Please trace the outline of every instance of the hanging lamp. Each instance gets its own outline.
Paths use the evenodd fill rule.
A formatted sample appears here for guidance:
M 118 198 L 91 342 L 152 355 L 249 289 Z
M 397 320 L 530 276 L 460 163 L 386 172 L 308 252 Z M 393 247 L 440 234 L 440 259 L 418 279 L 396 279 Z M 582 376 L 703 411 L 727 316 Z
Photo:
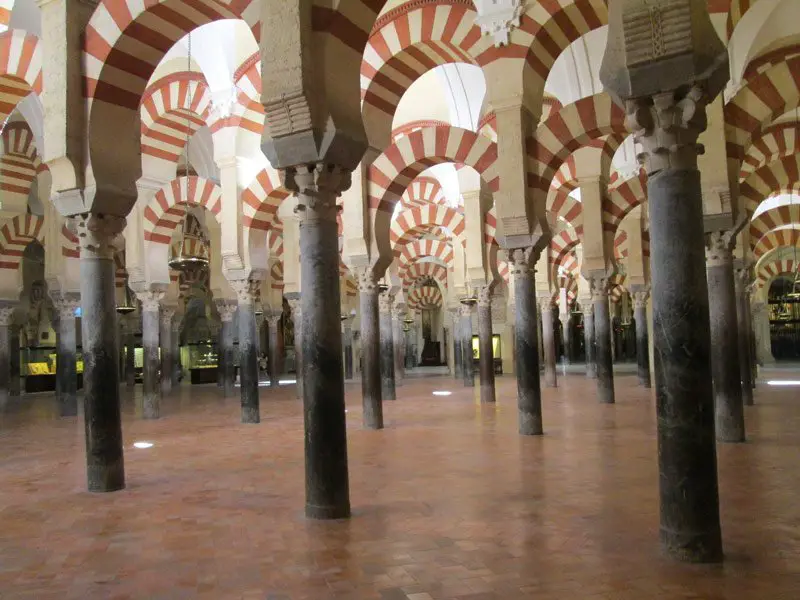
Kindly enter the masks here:
M 177 253 L 172 256 L 168 262 L 169 267 L 174 270 L 184 272 L 195 269 L 204 269 L 208 267 L 209 259 L 200 254 L 188 253 L 186 247 L 189 240 L 198 240 L 202 244 L 205 240 L 200 236 L 191 235 L 188 230 L 190 214 L 188 205 L 189 191 L 189 156 L 191 133 L 190 116 L 186 114 L 186 131 L 184 161 L 184 195 L 187 205 L 181 225 L 181 235 Z M 187 74 L 192 72 L 192 36 L 191 31 L 188 35 Z M 190 107 L 193 102 L 193 92 L 190 81 L 189 86 L 189 95 L 187 102 Z
M 123 304 L 116 306 L 116 312 L 121 315 L 126 315 L 131 313 L 135 311 L 136 309 L 134 305 L 130 296 L 130 290 L 128 286 L 128 277 L 126 276 L 124 284 L 125 293 L 124 295 Z

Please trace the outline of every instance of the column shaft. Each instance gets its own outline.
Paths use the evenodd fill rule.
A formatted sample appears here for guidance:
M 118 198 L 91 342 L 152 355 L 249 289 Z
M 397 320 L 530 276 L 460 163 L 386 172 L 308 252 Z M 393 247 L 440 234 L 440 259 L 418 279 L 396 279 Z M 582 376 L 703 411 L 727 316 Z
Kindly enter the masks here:
M 743 405 L 748 406 L 754 405 L 750 351 L 750 341 L 748 331 L 748 300 L 746 288 L 748 275 L 746 269 L 738 269 L 735 278 L 735 289 L 738 333 L 737 338 L 737 343 L 739 359 L 739 374 Z
M 742 389 L 740 374 L 739 340 L 732 253 L 727 241 L 718 233 L 709 236 L 709 247 L 707 251 L 707 279 L 709 303 L 711 368 L 713 381 L 716 439 L 722 442 L 745 442 L 745 428 Z
M 540 302 L 540 311 L 542 326 L 543 346 L 545 367 L 544 372 L 545 385 L 548 387 L 557 387 L 556 343 L 554 327 L 554 318 L 551 299 L 547 298 Z
M 456 310 L 453 314 L 452 336 L 453 338 L 452 342 L 454 346 L 454 364 L 453 375 L 456 380 L 463 380 L 463 351 L 460 319 L 459 314 Z
M 345 379 L 350 380 L 354 378 L 354 365 L 353 342 L 353 332 L 349 317 L 345 322 L 343 336 L 344 358 L 344 365 Z
M 378 294 L 377 285 L 371 270 L 359 274 L 361 325 L 362 382 L 363 427 L 370 429 L 383 429 L 383 420 L 381 382 L 379 317 Z
M 160 358 L 161 369 L 160 382 L 162 396 L 167 396 L 172 392 L 173 363 L 172 320 L 175 311 L 168 309 L 164 309 L 160 321 L 160 327 L 159 340 L 161 353 Z
M 9 390 L 11 396 L 16 397 L 21 396 L 21 375 L 20 371 L 21 367 L 20 360 L 20 327 L 12 324 L 10 327 L 10 356 L 9 360 L 10 370 L 10 381 Z
M 269 354 L 268 358 L 270 381 L 271 388 L 275 388 L 279 386 L 281 370 L 281 360 L 279 344 L 279 318 L 270 317 L 267 321 L 269 329 L 268 333 L 269 337 Z
M 593 379 L 597 378 L 596 355 L 596 344 L 594 318 L 594 308 L 590 299 L 588 307 L 584 307 L 583 317 L 584 329 L 585 359 L 586 363 L 586 377 Z
M 396 400 L 393 335 L 392 314 L 391 313 L 393 298 L 388 292 L 380 293 L 379 302 L 380 353 L 381 377 L 381 392 L 383 400 Z
M 76 341 L 76 331 L 74 311 L 75 306 L 70 302 L 67 309 L 61 311 L 57 338 L 56 377 L 58 381 L 59 398 L 58 399 L 61 416 L 76 416 L 78 412 L 77 401 Z
M 571 314 L 567 313 L 566 315 L 561 314 L 560 319 L 562 327 L 562 334 L 563 346 L 564 360 L 566 364 L 571 364 L 573 355 L 572 330 L 572 321 Z
M 472 306 L 468 305 L 462 304 L 461 311 L 461 324 L 460 326 L 462 338 L 462 364 L 463 382 L 465 387 L 474 387 L 474 357 L 472 343 L 473 334 L 472 325 Z
M 596 357 L 596 366 L 598 399 L 600 403 L 611 404 L 615 402 L 615 397 L 613 373 L 612 342 L 612 335 L 609 308 L 609 301 L 607 293 L 605 280 L 601 280 L 596 285 L 593 296 Z
M 404 346 L 403 323 L 404 314 L 401 309 L 394 309 L 392 317 L 393 348 L 394 352 L 395 386 L 399 385 L 405 376 Z
M 229 314 L 225 314 L 220 311 L 222 319 L 220 333 L 219 333 L 222 376 L 223 397 L 228 398 L 232 398 L 236 396 L 235 383 L 236 378 L 235 355 L 235 337 L 233 317 L 237 307 L 233 304 L 228 304 L 225 309 Z
M 142 321 L 143 371 L 143 384 L 142 417 L 146 419 L 157 419 L 160 415 L 160 401 L 161 391 L 159 377 L 159 323 L 158 300 L 154 300 L 148 307 L 144 305 L 143 300 Z
M 480 381 L 480 397 L 482 403 L 496 403 L 494 362 L 492 341 L 493 335 L 491 305 L 491 295 L 488 286 L 478 292 L 478 310 L 479 359 Z
M 10 324 L 13 312 L 13 308 L 8 308 L 0 307 L 0 338 L 0 408 L 4 408 L 10 395 L 10 379 L 11 375 L 10 360 Z M 6 316 L 3 316 L 3 311 L 7 311 Z
M 634 314 L 636 341 L 637 370 L 639 385 L 647 388 L 651 388 L 651 379 L 649 355 L 649 343 L 648 326 L 646 310 L 646 299 L 635 300 Z
M 181 371 L 180 348 L 180 332 L 179 325 L 177 322 L 172 325 L 171 336 L 172 358 L 172 368 L 170 374 L 172 381 L 172 387 L 174 388 L 178 386 L 180 382 L 179 378 Z
M 127 387 L 134 387 L 136 375 L 135 370 L 135 335 L 133 327 L 133 323 L 129 323 L 128 332 L 126 336 L 126 345 L 127 347 L 125 359 L 125 375 Z
M 239 354 L 240 391 L 241 409 L 241 422 L 255 424 L 260 422 L 257 340 L 257 332 L 255 310 L 255 295 L 254 290 L 257 282 L 249 280 L 235 281 L 234 290 L 238 293 Z

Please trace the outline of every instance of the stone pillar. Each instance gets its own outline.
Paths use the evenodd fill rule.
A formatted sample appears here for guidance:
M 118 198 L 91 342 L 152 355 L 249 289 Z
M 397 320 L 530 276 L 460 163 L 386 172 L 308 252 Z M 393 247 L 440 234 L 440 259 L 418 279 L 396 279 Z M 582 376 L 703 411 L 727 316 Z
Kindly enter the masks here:
M 223 397 L 228 398 L 232 398 L 236 395 L 235 386 L 236 375 L 235 360 L 235 335 L 233 323 L 233 319 L 237 309 L 237 303 L 226 300 L 217 301 L 217 310 L 220 316 L 221 324 L 219 337 L 218 366 L 221 370 L 222 380 Z
M 454 360 L 454 365 L 452 371 L 453 376 L 457 380 L 463 380 L 463 351 L 460 318 L 460 311 L 457 309 L 449 309 L 452 317 L 452 328 L 451 326 Z
M 756 357 L 756 345 L 753 320 L 751 298 L 752 291 L 754 284 L 754 278 L 751 271 L 749 283 L 746 290 L 747 296 L 747 303 L 746 307 L 747 313 L 747 334 L 749 346 L 749 354 L 751 373 L 751 388 L 755 390 L 758 377 L 758 367 Z
M 591 379 L 597 379 L 596 356 L 596 344 L 594 318 L 594 307 L 591 298 L 587 298 L 582 304 L 584 331 L 585 357 L 586 365 L 586 376 Z
M 756 353 L 757 363 L 762 366 L 767 366 L 774 365 L 775 361 L 771 348 L 771 335 L 769 319 L 769 308 L 766 302 L 761 301 L 754 303 L 752 307 L 753 319 L 756 341 Z
M 160 417 L 160 406 L 161 390 L 159 377 L 160 373 L 159 356 L 159 340 L 160 326 L 159 312 L 160 304 L 165 292 L 161 290 L 150 290 L 136 293 L 141 303 L 142 321 L 143 373 L 143 390 L 141 410 L 141 416 L 146 419 L 156 419 Z
M 182 369 L 180 351 L 180 318 L 174 318 L 171 325 L 172 359 L 172 369 L 170 375 L 172 382 L 172 387 L 175 388 L 179 386 L 180 382 L 180 374 Z
M 742 397 L 743 404 L 750 407 L 754 404 L 751 362 L 751 351 L 749 334 L 748 307 L 749 301 L 747 292 L 750 276 L 750 269 L 737 264 L 735 279 L 735 288 L 738 331 L 737 340 L 739 359 L 739 367 Z
M 114 249 L 113 242 L 125 226 L 125 218 L 87 213 L 73 218 L 73 230 L 77 232 L 80 246 L 80 291 L 82 314 L 82 350 L 84 366 L 84 416 L 88 491 L 93 492 L 111 492 L 125 488 L 124 461 L 120 405 L 117 342 Z
M 241 417 L 241 423 L 255 424 L 260 422 L 260 416 L 257 341 L 257 333 L 255 309 L 255 300 L 259 281 L 251 279 L 231 280 L 230 285 L 237 295 L 239 336 L 239 358 Z
M 135 346 L 136 348 L 135 337 L 136 327 L 134 321 L 135 317 L 135 313 L 125 317 L 128 322 L 126 330 L 126 337 L 125 341 L 126 345 L 125 369 L 126 387 L 135 387 L 136 372 L 135 369 Z
M 9 392 L 12 397 L 19 397 L 22 392 L 21 388 L 20 339 L 20 326 L 13 324 L 10 327 L 10 356 L 9 360 L 10 370 L 10 381 Z
M 285 173 L 286 187 L 294 192 L 297 198 L 297 211 L 300 216 L 300 237 L 303 350 L 302 368 L 305 427 L 306 517 L 318 519 L 334 519 L 350 517 L 349 484 L 347 453 L 344 385 L 342 353 L 339 262 L 340 262 L 336 198 L 350 183 L 350 173 L 336 166 L 317 164 L 289 169 Z
M 632 293 L 634 308 L 634 316 L 636 340 L 636 350 L 638 379 L 639 385 L 647 388 L 651 388 L 651 379 L 649 355 L 649 341 L 647 311 L 647 302 L 649 295 L 649 289 L 637 290 Z
M 535 265 L 539 258 L 540 253 L 531 248 L 508 250 L 507 255 L 514 282 L 515 312 L 515 368 L 517 381 L 518 399 L 519 433 L 523 435 L 543 435 L 543 429 L 539 361 L 538 320 L 536 312 L 535 278 Z
M 10 331 L 14 316 L 14 304 L 10 302 L 0 302 L 0 408 L 4 407 L 7 403 L 10 393 L 10 386 L 11 370 L 10 363 L 11 359 L 10 336 Z
M 160 317 L 160 331 L 159 335 L 161 368 L 160 379 L 161 390 L 162 396 L 167 396 L 172 393 L 173 375 L 173 364 L 174 360 L 173 353 L 172 328 L 172 321 L 175 314 L 175 307 L 162 306 Z
M 78 415 L 77 396 L 76 341 L 76 331 L 75 310 L 80 304 L 80 298 L 78 294 L 72 293 L 53 294 L 53 302 L 59 314 L 59 320 L 57 336 L 56 367 L 56 374 L 59 406 L 61 416 L 74 416 Z
M 556 344 L 552 298 L 549 295 L 539 298 L 540 315 L 542 327 L 544 362 L 544 380 L 547 387 L 557 387 L 556 352 Z
M 599 403 L 610 404 L 615 403 L 615 397 L 613 371 L 612 342 L 612 332 L 609 308 L 608 285 L 605 277 L 591 280 L 592 299 L 594 307 L 594 318 L 597 384 L 598 397 Z
M 400 385 L 405 375 L 405 362 L 404 358 L 405 350 L 405 338 L 403 330 L 403 321 L 405 317 L 405 309 L 397 306 L 392 308 L 392 322 L 394 354 L 395 382 L 395 386 Z
M 491 303 L 492 299 L 490 286 L 484 286 L 477 289 L 478 307 L 479 361 L 480 381 L 480 397 L 482 403 L 496 403 L 494 362 L 492 342 L 493 337 Z
M 358 272 L 358 281 L 360 294 L 362 382 L 363 426 L 369 429 L 383 429 L 380 357 L 379 313 L 378 300 L 378 288 L 376 280 L 371 268 L 367 268 Z
M 461 332 L 462 362 L 463 382 L 465 387 L 474 387 L 474 356 L 472 346 L 472 339 L 473 335 L 472 324 L 472 310 L 475 303 L 474 299 L 466 299 L 461 301 L 460 316 L 461 314 L 460 326 Z
M 569 365 L 572 361 L 573 346 L 572 341 L 572 323 L 571 312 L 559 313 L 559 319 L 561 324 L 564 359 L 565 364 Z
M 297 398 L 302 400 L 304 396 L 304 390 L 303 386 L 304 382 L 302 375 L 302 342 L 303 338 L 302 333 L 302 306 L 299 294 L 291 293 L 291 296 L 287 296 L 288 301 L 292 315 L 294 327 L 294 340 L 296 384 L 296 392 Z
M 383 400 L 396 400 L 393 333 L 392 316 L 392 307 L 395 297 L 387 290 L 379 294 L 380 363 L 381 371 L 381 394 Z
M 270 386 L 274 388 L 278 387 L 282 370 L 282 364 L 279 345 L 279 323 L 283 313 L 270 313 L 266 318 L 268 329 L 269 342 L 268 346 L 269 350 L 268 362 L 269 368 Z
M 733 247 L 732 236 L 729 232 L 718 231 L 706 235 L 706 256 L 710 322 L 710 349 L 711 369 L 713 381 L 715 416 L 715 430 L 717 440 L 723 442 L 745 442 L 745 427 L 738 340 L 739 341 L 732 253 Z
M 343 332 L 344 371 L 346 380 L 352 380 L 354 377 L 354 364 L 353 341 L 352 317 L 348 315 L 342 318 Z

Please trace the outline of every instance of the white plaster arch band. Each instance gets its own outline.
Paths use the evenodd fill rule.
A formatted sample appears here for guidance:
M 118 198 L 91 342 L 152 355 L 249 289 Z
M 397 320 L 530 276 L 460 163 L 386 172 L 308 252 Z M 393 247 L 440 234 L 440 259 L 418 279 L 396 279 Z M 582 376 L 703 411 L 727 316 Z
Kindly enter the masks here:
M 440 183 L 434 177 L 420 176 L 414 179 L 403 194 L 401 201 L 405 208 L 410 208 L 416 206 L 422 206 L 429 204 L 446 205 L 446 199 Z
M 421 239 L 397 248 L 401 251 L 395 253 L 400 271 L 404 269 L 408 264 L 421 258 L 432 257 L 440 260 L 447 265 L 451 265 L 454 259 L 454 253 L 452 244 L 435 240 Z
M 157 192 L 144 211 L 145 224 L 144 229 L 144 239 L 153 243 L 166 245 L 170 244 L 174 231 L 181 222 L 185 215 L 185 205 L 206 208 L 219 222 L 221 218 L 221 202 L 222 190 L 215 182 L 196 176 L 182 177 L 175 179 Z
M 3 84 L 0 88 L 0 122 L 5 121 L 20 101 L 26 96 L 32 92 L 38 95 L 42 93 L 41 52 L 39 40 L 36 36 L 17 30 L 8 30 L 0 34 L 0 80 Z
M 0 270 L 17 272 L 21 263 L 25 249 L 31 242 L 37 241 L 44 246 L 43 218 L 32 214 L 23 214 L 7 218 L 0 222 Z

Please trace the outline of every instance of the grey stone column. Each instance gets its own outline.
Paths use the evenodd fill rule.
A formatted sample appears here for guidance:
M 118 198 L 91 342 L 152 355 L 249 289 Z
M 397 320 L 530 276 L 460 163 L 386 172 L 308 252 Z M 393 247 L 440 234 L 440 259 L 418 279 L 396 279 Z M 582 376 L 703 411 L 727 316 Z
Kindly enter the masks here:
M 756 357 L 756 344 L 752 312 L 751 297 L 754 281 L 753 273 L 751 272 L 749 283 L 746 289 L 747 299 L 746 312 L 747 320 L 747 335 L 749 343 L 749 354 L 751 373 L 751 386 L 754 391 L 756 388 L 756 383 L 758 376 L 758 367 Z
M 236 396 L 235 383 L 236 378 L 235 357 L 235 345 L 234 316 L 237 310 L 236 302 L 228 300 L 218 300 L 216 303 L 221 322 L 219 337 L 218 366 L 221 370 L 223 397 L 232 398 Z
M 256 424 L 260 422 L 260 410 L 257 349 L 257 333 L 255 309 L 255 300 L 259 281 L 250 279 L 231 280 L 230 284 L 237 296 L 239 335 L 239 360 L 241 415 L 241 423 Z
M 710 324 L 710 357 L 714 391 L 715 427 L 717 441 L 725 442 L 745 442 L 745 427 L 738 340 L 739 341 L 732 253 L 733 243 L 731 234 L 727 232 L 714 232 L 706 236 L 706 255 Z
M 383 429 L 381 377 L 378 290 L 377 283 L 371 267 L 358 272 L 358 281 L 360 294 L 362 377 L 363 427 L 370 429 Z
M 748 307 L 749 301 L 747 292 L 750 276 L 750 269 L 741 265 L 741 261 L 736 262 L 735 286 L 737 321 L 738 329 L 737 342 L 739 358 L 739 369 L 743 404 L 750 407 L 754 404 L 751 362 L 751 350 L 749 334 Z
M 465 387 L 474 387 L 474 358 L 472 346 L 473 329 L 472 328 L 472 314 L 475 303 L 474 299 L 462 300 L 460 311 L 461 318 L 460 323 L 461 335 L 463 383 Z
M 72 219 L 80 243 L 80 291 L 82 314 L 82 348 L 84 367 L 84 416 L 88 491 L 93 492 L 111 492 L 125 488 L 125 482 L 118 371 L 114 251 L 112 243 L 125 227 L 125 218 L 87 213 Z
M 480 397 L 482 403 L 496 403 L 494 363 L 492 341 L 493 335 L 491 305 L 491 290 L 489 285 L 477 289 L 478 307 L 479 362 L 480 380 Z
M 395 305 L 392 310 L 392 322 L 394 355 L 395 381 L 395 386 L 401 385 L 402 381 L 405 376 L 405 362 L 404 358 L 405 350 L 405 337 L 403 333 L 403 320 L 405 317 L 405 307 Z
M 615 403 L 615 396 L 613 372 L 612 341 L 612 334 L 609 308 L 608 287 L 606 278 L 592 279 L 591 285 L 594 310 L 594 321 L 595 337 L 597 384 L 598 399 L 600 403 L 609 404 Z
M 584 329 L 585 358 L 586 368 L 586 376 L 591 379 L 597 378 L 596 359 L 596 345 L 594 319 L 594 307 L 590 296 L 582 302 L 583 319 Z
M 352 380 L 354 377 L 354 362 L 353 339 L 352 318 L 348 315 L 342 319 L 343 331 L 344 372 L 345 372 L 345 380 Z
M 59 406 L 61 416 L 74 416 L 78 415 L 77 396 L 76 341 L 76 331 L 75 310 L 80 304 L 80 296 L 75 293 L 59 293 L 53 295 L 53 302 L 59 314 L 59 320 L 57 336 L 56 373 Z
M 392 307 L 394 300 L 394 295 L 387 290 L 379 294 L 379 323 L 380 345 L 381 389 L 382 400 L 396 400 L 394 356 L 393 326 L 392 321 Z
M 9 387 L 10 395 L 14 397 L 18 397 L 22 394 L 21 385 L 21 369 L 20 352 L 21 348 L 20 343 L 20 327 L 13 323 L 10 327 L 10 357 L 9 361 L 10 367 L 10 385 Z
M 137 292 L 137 296 L 141 303 L 142 319 L 143 373 L 143 390 L 141 410 L 141 416 L 145 419 L 156 419 L 160 417 L 160 403 L 161 395 L 159 345 L 160 323 L 160 303 L 164 295 L 164 291 L 160 289 L 152 289 L 148 291 Z
M 649 295 L 649 289 L 633 291 L 632 295 L 634 306 L 634 314 L 636 341 L 636 350 L 638 381 L 640 386 L 647 388 L 651 388 L 651 379 L 649 353 L 649 343 L 648 324 L 646 308 Z
M 556 345 L 553 308 L 552 300 L 550 296 L 539 297 L 540 316 L 542 325 L 544 364 L 544 379 L 546 387 L 557 387 L 557 382 Z
M 183 316 L 178 315 L 172 320 L 171 331 L 172 353 L 172 367 L 170 375 L 173 388 L 178 387 L 180 383 L 180 379 L 179 379 L 182 368 L 180 352 L 180 321 Z
M 339 260 L 340 262 L 336 198 L 350 183 L 349 173 L 337 167 L 319 164 L 286 170 L 286 187 L 296 193 L 300 218 L 300 237 L 303 349 L 302 370 L 305 431 L 306 502 L 305 513 L 308 518 L 323 519 L 345 518 L 350 516 L 349 483 L 347 451 L 343 362 L 342 350 Z
M 461 329 L 460 316 L 460 311 L 457 309 L 450 309 L 452 320 L 452 325 L 451 329 L 452 333 L 452 342 L 454 346 L 454 367 L 452 372 L 455 379 L 458 380 L 463 380 L 463 353 Z
M 125 371 L 126 387 L 134 387 L 136 375 L 135 370 L 135 335 L 136 327 L 134 321 L 135 313 L 124 317 L 127 321 L 125 344 L 126 344 Z
M 535 265 L 540 253 L 531 248 L 522 248 L 508 251 L 507 256 L 514 281 L 515 313 L 515 369 L 517 381 L 519 429 L 520 435 L 543 435 L 543 428 L 539 363 L 538 321 L 536 306 L 535 281 Z
M 160 317 L 160 330 L 159 334 L 160 354 L 160 362 L 161 366 L 160 381 L 162 396 L 167 396 L 172 393 L 173 375 L 173 364 L 174 360 L 173 353 L 172 328 L 172 321 L 175 314 L 175 308 L 162 305 Z
M 10 330 L 13 320 L 15 305 L 10 302 L 0 301 L 0 408 L 4 407 L 7 403 L 10 393 L 10 387 L 11 369 L 10 364 L 11 358 L 10 337 Z
M 572 363 L 573 344 L 572 343 L 572 316 L 570 312 L 559 314 L 559 319 L 561 323 L 562 339 L 564 354 L 564 362 L 568 365 Z
M 268 362 L 269 368 L 270 386 L 274 388 L 278 387 L 282 370 L 282 357 L 280 356 L 279 339 L 279 323 L 282 316 L 282 312 L 273 312 L 265 318 L 268 326 L 269 348 Z
M 292 315 L 294 329 L 293 334 L 293 340 L 295 355 L 295 365 L 296 381 L 295 390 L 298 399 L 302 400 L 304 396 L 303 394 L 302 359 L 302 342 L 303 338 L 302 333 L 302 306 L 299 293 L 290 293 L 286 296 Z
M 769 310 L 766 302 L 760 301 L 754 303 L 752 309 L 754 326 L 756 341 L 756 351 L 757 363 L 763 366 L 774 365 L 775 361 L 771 348 L 771 335 L 769 319 Z

